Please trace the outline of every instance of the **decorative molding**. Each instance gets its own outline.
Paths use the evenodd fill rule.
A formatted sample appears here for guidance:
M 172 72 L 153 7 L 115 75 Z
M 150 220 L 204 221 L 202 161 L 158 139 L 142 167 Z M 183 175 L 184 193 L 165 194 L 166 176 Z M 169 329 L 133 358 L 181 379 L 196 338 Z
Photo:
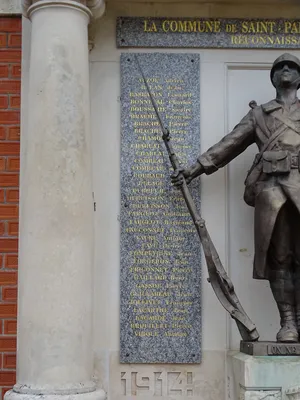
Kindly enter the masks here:
M 286 391 L 286 395 L 287 395 L 289 400 L 300 400 L 300 386 L 294 386 L 296 387 L 292 387 Z
M 241 389 L 240 396 L 240 400 L 281 400 L 282 398 L 282 394 L 281 390 L 258 390 L 260 389 L 254 390 L 250 390 L 242 388 Z
M 32 0 L 22 0 L 21 3 L 22 12 L 23 16 L 26 16 L 24 17 L 28 18 L 27 11 L 28 9 L 31 5 L 32 4 Z
M 92 13 L 94 18 L 96 19 L 101 18 L 105 11 L 105 0 L 86 0 L 86 6 L 90 9 Z
M 21 0 L 22 8 L 22 13 L 26 18 L 30 18 L 30 14 L 37 8 L 42 7 L 58 5 L 63 5 L 78 8 L 87 11 L 90 16 L 96 19 L 101 17 L 104 13 L 105 9 L 105 0 L 46 0 Z

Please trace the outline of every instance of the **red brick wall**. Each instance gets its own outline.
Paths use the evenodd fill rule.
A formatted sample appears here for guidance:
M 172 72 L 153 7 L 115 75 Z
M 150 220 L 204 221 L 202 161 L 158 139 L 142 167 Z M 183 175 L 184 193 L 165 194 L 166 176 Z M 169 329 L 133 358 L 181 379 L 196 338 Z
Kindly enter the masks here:
M 17 255 L 18 247 L 18 201 L 19 193 L 18 186 L 19 178 L 20 102 L 21 33 L 21 18 L 7 17 L 0 17 L 0 392 L 1 397 L 15 382 L 16 350 L 16 324 L 17 302 L 17 267 L 18 259 Z

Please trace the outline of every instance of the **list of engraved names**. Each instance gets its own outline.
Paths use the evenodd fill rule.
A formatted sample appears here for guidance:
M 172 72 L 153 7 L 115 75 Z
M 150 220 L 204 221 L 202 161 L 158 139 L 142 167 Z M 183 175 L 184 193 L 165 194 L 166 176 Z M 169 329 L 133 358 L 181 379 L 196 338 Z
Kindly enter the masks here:
M 122 92 L 121 96 L 122 110 L 121 181 L 121 306 L 120 310 L 121 330 L 121 362 L 200 362 L 201 315 L 200 296 L 200 245 L 190 216 L 180 192 L 171 187 L 170 182 L 171 167 L 161 137 L 161 129 L 134 55 L 124 53 L 121 58 L 122 78 Z M 199 149 L 199 57 L 189 54 L 142 53 L 137 55 L 162 119 L 171 132 L 172 142 L 177 155 L 184 165 L 194 160 Z M 194 198 L 199 200 L 199 187 L 192 187 Z

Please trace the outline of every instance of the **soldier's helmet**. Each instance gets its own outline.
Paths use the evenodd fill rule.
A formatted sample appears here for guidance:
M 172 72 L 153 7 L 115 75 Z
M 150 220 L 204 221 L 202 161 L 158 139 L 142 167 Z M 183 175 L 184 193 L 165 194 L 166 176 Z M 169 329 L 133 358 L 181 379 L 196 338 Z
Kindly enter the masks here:
M 293 55 L 288 53 L 283 53 L 285 54 L 280 55 L 274 62 L 270 72 L 270 75 L 273 86 L 274 86 L 273 80 L 273 76 L 276 69 L 286 63 L 290 63 L 295 65 L 300 73 L 300 61 L 297 57 Z M 300 85 L 299 83 L 298 87 L 298 89 Z

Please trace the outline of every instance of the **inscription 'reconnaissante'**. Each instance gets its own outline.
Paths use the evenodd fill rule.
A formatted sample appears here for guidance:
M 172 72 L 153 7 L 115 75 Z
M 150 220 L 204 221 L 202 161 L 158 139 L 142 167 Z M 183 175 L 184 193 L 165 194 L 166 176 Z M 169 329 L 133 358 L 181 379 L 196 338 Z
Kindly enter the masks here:
M 137 65 L 135 55 L 127 53 L 121 56 L 122 109 L 121 172 L 121 253 L 120 360 L 124 363 L 200 363 L 201 333 L 201 324 L 200 283 L 201 275 L 200 244 L 190 216 L 180 192 L 171 186 L 170 181 L 171 167 L 161 138 L 162 132 L 140 72 Z M 200 135 L 199 72 L 199 56 L 192 54 L 141 53 L 137 55 L 162 119 L 170 131 L 174 148 L 183 164 L 189 164 L 196 159 L 199 149 Z M 199 207 L 199 188 L 196 181 L 192 186 L 192 192 Z

